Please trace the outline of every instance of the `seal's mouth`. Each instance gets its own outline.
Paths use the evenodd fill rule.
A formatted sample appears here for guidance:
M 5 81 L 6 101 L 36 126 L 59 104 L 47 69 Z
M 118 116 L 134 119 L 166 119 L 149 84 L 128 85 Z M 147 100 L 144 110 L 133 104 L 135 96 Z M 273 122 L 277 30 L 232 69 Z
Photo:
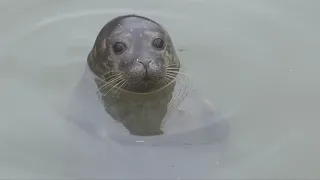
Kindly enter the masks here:
M 142 81 L 150 81 L 152 79 L 147 75 L 145 75 L 142 79 Z
M 158 81 L 149 76 L 144 76 L 143 78 L 136 82 L 132 84 L 131 85 L 130 87 L 132 91 L 142 93 L 144 93 L 152 91 L 158 89 L 157 85 L 158 83 Z
M 140 84 L 146 88 L 150 87 L 148 88 L 150 88 L 156 84 L 158 82 L 154 80 L 147 76 L 146 76 L 139 82 L 137 83 Z

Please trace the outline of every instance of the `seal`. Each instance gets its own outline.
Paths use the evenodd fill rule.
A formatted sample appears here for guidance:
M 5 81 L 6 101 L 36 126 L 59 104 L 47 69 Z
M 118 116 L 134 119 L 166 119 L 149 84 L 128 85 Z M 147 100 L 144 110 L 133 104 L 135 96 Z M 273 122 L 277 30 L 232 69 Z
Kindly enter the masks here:
M 88 56 L 87 61 L 89 68 L 94 75 L 95 83 L 98 89 L 97 92 L 104 107 L 108 114 L 116 120 L 122 123 L 131 135 L 147 136 L 158 135 L 163 134 L 162 125 L 169 108 L 169 104 L 173 99 L 173 93 L 176 85 L 176 81 L 180 68 L 180 61 L 177 55 L 171 38 L 168 32 L 160 24 L 149 18 L 133 14 L 116 17 L 105 24 L 100 31 Z

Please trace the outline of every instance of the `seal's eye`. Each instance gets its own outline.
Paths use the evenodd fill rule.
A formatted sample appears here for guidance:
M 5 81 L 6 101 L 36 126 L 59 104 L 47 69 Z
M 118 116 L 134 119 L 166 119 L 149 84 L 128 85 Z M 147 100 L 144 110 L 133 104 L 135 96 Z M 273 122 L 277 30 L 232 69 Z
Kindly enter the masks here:
M 152 42 L 152 46 L 156 48 L 158 50 L 162 50 L 164 47 L 164 41 L 162 39 L 158 38 L 157 38 Z
M 123 53 L 126 49 L 126 47 L 124 43 L 118 42 L 113 45 L 113 50 L 115 54 L 119 54 Z

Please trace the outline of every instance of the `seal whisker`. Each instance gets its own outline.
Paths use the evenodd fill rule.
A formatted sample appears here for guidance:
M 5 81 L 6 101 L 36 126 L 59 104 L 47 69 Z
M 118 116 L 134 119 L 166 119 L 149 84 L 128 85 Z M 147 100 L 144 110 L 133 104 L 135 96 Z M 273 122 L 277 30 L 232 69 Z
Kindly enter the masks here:
M 180 68 L 166 68 L 166 70 L 178 70 L 179 72 Z
M 121 82 L 123 83 L 119 84 L 119 85 L 117 89 L 113 94 L 116 95 L 117 92 L 121 89 L 123 89 L 124 85 L 129 81 L 127 81 L 124 79 L 123 78 Z
M 164 86 L 163 84 L 164 87 L 163 88 L 167 87 L 167 85 L 169 85 L 173 80 L 173 79 L 166 76 L 161 80 L 164 82 Z
M 168 78 L 169 77 L 164 77 L 163 79 L 167 85 L 168 84 L 170 83 L 172 79 Z
M 104 79 L 99 78 L 100 82 L 98 83 L 103 83 L 101 82 L 106 83 L 110 83 L 108 84 L 112 83 L 113 80 L 116 79 L 122 75 L 122 73 L 119 73 L 111 76 L 109 76 Z M 102 88 L 106 85 L 105 83 L 103 87 L 99 87 Z M 108 80 L 113 79 L 110 81 Z
M 123 73 L 116 73 L 118 74 L 114 74 L 110 76 L 108 76 L 104 79 L 101 79 L 101 81 L 107 82 L 109 80 L 119 76 L 123 75 Z
M 167 69 L 175 69 L 180 70 L 181 68 L 180 67 L 169 65 L 171 66 L 164 67 Z
M 166 69 L 170 68 L 174 68 L 181 69 L 176 65 L 171 65 L 163 67 Z
M 123 79 L 123 76 L 118 76 L 120 77 L 117 77 L 108 82 L 106 82 L 96 91 L 99 91 L 106 87 L 106 86 L 111 85 L 111 84 L 120 80 Z
M 126 81 L 122 87 L 120 88 L 125 89 L 126 88 L 129 82 L 129 81 L 126 80 Z
M 122 78 L 125 76 L 121 74 L 118 74 L 111 77 L 112 76 L 110 76 L 106 78 L 105 79 L 106 84 L 107 83 L 113 81 L 115 79 L 120 78 L 118 77 Z
M 179 71 L 173 71 L 169 70 L 168 72 L 167 70 L 167 73 L 176 74 L 181 74 L 189 77 L 190 75 L 187 74 Z
M 185 84 L 187 83 L 183 83 L 181 79 L 182 78 L 177 77 L 180 75 L 182 75 L 188 78 L 190 78 L 190 75 L 187 74 L 182 72 L 174 71 L 167 71 L 167 76 L 175 77 L 175 78 L 179 79 L 180 82 L 184 84 Z
M 167 80 L 171 81 L 170 82 L 176 79 L 178 77 L 173 75 L 167 74 L 166 76 Z
M 170 81 L 175 80 L 180 78 L 176 75 L 167 73 L 166 76 L 166 77 L 171 78 Z
M 120 77 L 117 77 L 107 82 L 106 83 L 105 81 L 103 86 L 99 88 L 100 91 L 102 87 L 103 88 L 108 85 L 110 85 L 115 82 L 123 78 L 119 76 Z
M 178 64 L 172 64 L 174 63 L 170 64 L 166 66 L 163 67 L 165 67 L 178 66 L 180 65 Z
M 104 94 L 102 95 L 107 95 L 111 90 L 117 87 L 119 87 L 117 86 L 123 82 L 123 78 L 122 80 L 113 86 Z

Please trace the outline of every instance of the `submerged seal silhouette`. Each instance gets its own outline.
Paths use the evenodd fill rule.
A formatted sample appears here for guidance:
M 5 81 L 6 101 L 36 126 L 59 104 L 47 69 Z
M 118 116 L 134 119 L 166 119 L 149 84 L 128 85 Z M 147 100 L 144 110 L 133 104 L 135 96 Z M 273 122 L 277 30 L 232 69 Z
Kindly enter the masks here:
M 87 61 L 89 67 L 95 77 L 95 82 L 98 88 L 98 93 L 106 111 L 116 120 L 122 123 L 132 135 L 142 135 L 146 136 L 155 135 L 159 135 L 163 133 L 161 126 L 169 108 L 168 103 L 173 100 L 173 94 L 176 84 L 176 78 L 180 72 L 180 61 L 177 55 L 172 41 L 167 31 L 158 23 L 146 17 L 131 14 L 116 17 L 103 26 L 96 38 L 94 45 L 88 56 Z

